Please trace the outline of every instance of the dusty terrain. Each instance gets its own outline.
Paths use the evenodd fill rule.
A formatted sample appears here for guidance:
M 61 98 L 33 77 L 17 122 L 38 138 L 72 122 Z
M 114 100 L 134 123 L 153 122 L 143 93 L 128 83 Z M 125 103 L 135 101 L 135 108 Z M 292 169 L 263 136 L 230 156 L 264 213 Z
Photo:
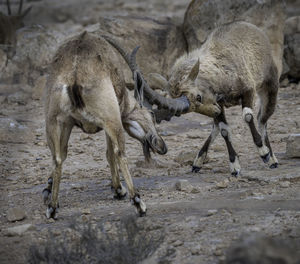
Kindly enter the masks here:
M 134 181 L 148 207 L 147 216 L 143 218 L 137 218 L 137 224 L 145 227 L 150 233 L 158 230 L 165 234 L 164 240 L 150 259 L 144 263 L 216 263 L 224 261 L 227 248 L 242 235 L 263 235 L 288 238 L 300 245 L 300 159 L 291 159 L 286 156 L 286 138 L 291 134 L 300 132 L 300 84 L 290 84 L 280 88 L 277 108 L 268 125 L 269 137 L 275 153 L 279 161 L 279 168 L 270 170 L 261 160 L 252 141 L 249 129 L 242 121 L 242 114 L 239 106 L 227 110 L 227 116 L 233 132 L 233 143 L 239 155 L 243 173 L 237 178 L 230 176 L 228 156 L 224 141 L 220 135 L 211 148 L 208 161 L 199 173 L 191 173 L 191 163 L 195 154 L 200 148 L 210 133 L 212 123 L 210 118 L 195 114 L 188 114 L 157 125 L 168 146 L 169 152 L 165 156 L 153 155 L 154 163 L 150 167 L 143 162 L 142 148 L 138 142 L 126 135 L 126 149 L 130 167 Z M 46 143 L 43 104 L 43 100 L 27 100 L 24 104 L 2 99 L 0 117 L 7 119 L 9 129 L 3 128 L 0 143 L 0 175 L 1 179 L 0 192 L 0 263 L 26 263 L 28 258 L 28 249 L 33 244 L 39 245 L 46 241 L 50 230 L 58 240 L 64 237 L 70 224 L 75 220 L 78 224 L 117 223 L 126 216 L 135 215 L 135 211 L 128 198 L 121 201 L 114 200 L 110 188 L 110 170 L 105 156 L 106 148 L 104 132 L 88 136 L 75 127 L 69 142 L 68 157 L 64 164 L 63 175 L 60 187 L 60 204 L 58 220 L 46 219 L 46 207 L 43 203 L 41 194 L 51 170 L 51 155 Z M 26 219 L 11 223 L 7 218 L 8 208 L 20 207 L 25 211 Z M 9 235 L 8 228 L 23 224 L 32 224 L 31 228 L 21 235 Z M 180 180 L 188 180 L 187 187 L 177 191 L 175 184 Z M 174 9 L 178 17 L 183 14 L 182 8 Z
M 273 147 L 279 161 L 279 169 L 269 169 L 260 159 L 256 151 L 247 127 L 241 122 L 241 113 L 238 107 L 228 110 L 228 116 L 234 135 L 234 144 L 239 154 L 243 170 L 241 176 L 237 178 L 230 177 L 226 149 L 222 138 L 218 137 L 209 154 L 210 160 L 198 174 L 191 173 L 191 166 L 177 163 L 174 159 L 184 153 L 196 151 L 210 133 L 211 121 L 201 115 L 189 114 L 179 118 L 174 118 L 171 123 L 162 123 L 159 127 L 169 148 L 169 152 L 164 156 L 155 156 L 158 165 L 147 169 L 143 165 L 142 149 L 138 143 L 127 136 L 127 153 L 135 183 L 148 206 L 147 217 L 138 219 L 138 223 L 157 229 L 165 230 L 167 235 L 156 253 L 157 257 L 166 249 L 174 249 L 173 254 L 169 257 L 172 263 L 214 263 L 223 258 L 226 248 L 243 233 L 263 233 L 271 236 L 278 235 L 287 235 L 299 241 L 300 233 L 299 225 L 300 213 L 299 193 L 300 183 L 300 159 L 288 159 L 285 155 L 285 138 L 291 133 L 299 132 L 300 87 L 292 86 L 280 89 L 278 104 L 276 112 L 269 122 L 269 133 Z M 110 173 L 105 157 L 105 134 L 85 135 L 80 130 L 74 129 L 69 145 L 69 155 L 65 163 L 60 192 L 60 204 L 59 219 L 55 221 L 45 219 L 45 207 L 42 202 L 41 192 L 44 187 L 51 168 L 51 157 L 45 141 L 43 106 L 41 101 L 31 101 L 26 105 L 6 104 L 0 115 L 13 118 L 23 125 L 26 137 L 14 137 L 1 143 L 1 207 L 2 211 L 0 221 L 1 232 L 0 249 L 1 263 L 24 263 L 30 243 L 39 243 L 45 239 L 49 230 L 55 230 L 58 236 L 73 219 L 80 222 L 118 221 L 123 216 L 136 213 L 128 200 L 120 201 L 113 200 L 110 188 Z M 30 222 L 34 227 L 32 231 L 28 231 L 22 236 L 6 237 L 5 228 Z M 17 206 L 24 208 L 27 217 L 20 223 L 7 222 L 6 213 L 9 208 Z M 186 179 L 193 187 L 184 191 L 177 191 L 174 186 L 179 179 Z

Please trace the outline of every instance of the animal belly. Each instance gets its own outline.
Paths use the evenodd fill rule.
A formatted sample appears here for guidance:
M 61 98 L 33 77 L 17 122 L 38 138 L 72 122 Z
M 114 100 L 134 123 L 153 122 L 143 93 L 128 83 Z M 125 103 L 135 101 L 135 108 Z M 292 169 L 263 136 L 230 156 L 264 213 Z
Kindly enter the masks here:
M 77 121 L 76 124 L 79 127 L 83 130 L 83 132 L 90 134 L 93 134 L 98 132 L 102 130 L 102 128 L 90 122 L 84 121 Z

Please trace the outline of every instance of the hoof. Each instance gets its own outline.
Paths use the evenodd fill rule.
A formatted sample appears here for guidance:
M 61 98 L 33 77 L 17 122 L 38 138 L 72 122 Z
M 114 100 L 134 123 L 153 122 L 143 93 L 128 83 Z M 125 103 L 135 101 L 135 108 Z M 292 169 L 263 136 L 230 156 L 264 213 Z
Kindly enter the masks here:
M 271 164 L 269 167 L 272 169 L 278 168 L 278 163 L 273 163 L 275 164 Z
M 47 204 L 51 197 L 51 190 L 50 190 L 47 188 L 45 188 L 42 192 L 43 200 L 44 204 Z
M 127 193 L 126 189 L 122 186 L 116 189 L 116 191 L 112 186 L 112 190 L 115 190 L 114 193 L 114 199 L 121 200 L 125 198 L 127 194 Z
M 49 218 L 53 218 L 53 219 L 57 220 L 57 209 L 50 206 L 49 205 L 46 211 L 46 216 L 49 220 Z
M 136 194 L 131 200 L 132 204 L 136 207 L 137 212 L 140 217 L 146 216 L 146 211 L 147 211 L 145 203 L 142 201 L 139 194 Z
M 265 155 L 261 156 L 262 159 L 264 163 L 268 163 L 268 162 L 270 158 L 270 152 Z
M 240 172 L 241 171 L 234 171 L 230 173 L 232 174 L 231 175 L 235 177 L 239 176 Z
M 200 170 L 201 168 L 197 166 L 192 166 L 192 171 L 193 173 L 197 173 L 201 171 Z
M 114 199 L 119 200 L 123 200 L 127 195 L 127 193 L 123 194 L 119 193 L 115 193 L 114 197 L 113 195 Z

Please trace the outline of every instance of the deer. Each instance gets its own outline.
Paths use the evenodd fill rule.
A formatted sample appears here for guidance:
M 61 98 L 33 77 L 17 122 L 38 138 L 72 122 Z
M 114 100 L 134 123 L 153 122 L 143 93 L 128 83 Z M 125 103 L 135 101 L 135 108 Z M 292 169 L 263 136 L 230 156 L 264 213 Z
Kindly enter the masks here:
M 67 157 L 68 141 L 73 127 L 79 127 L 83 132 L 92 134 L 104 130 L 106 135 L 107 150 L 106 155 L 110 168 L 112 180 L 112 188 L 115 199 L 122 199 L 126 196 L 127 190 L 120 182 L 119 169 L 125 180 L 128 189 L 131 202 L 135 207 L 138 214 L 143 217 L 146 213 L 146 204 L 141 198 L 139 191 L 134 187 L 125 152 L 125 143 L 124 130 L 132 137 L 141 142 L 147 151 L 151 150 L 159 154 L 164 154 L 168 151 L 166 144 L 156 129 L 152 113 L 136 98 L 142 98 L 138 91 L 139 96 L 134 96 L 127 90 L 119 58 L 120 56 L 106 39 L 85 31 L 81 34 L 69 39 L 59 47 L 49 68 L 49 75 L 46 86 L 45 118 L 47 142 L 52 155 L 53 169 L 48 180 L 48 186 L 42 191 L 44 202 L 47 206 L 46 213 L 47 218 L 57 219 L 58 197 L 63 163 Z M 179 114 L 180 106 L 183 112 L 189 106 L 173 98 L 173 105 Z M 138 49 L 134 49 L 132 56 L 128 55 L 128 63 L 135 64 L 135 54 Z
M 9 0 L 6 1 L 7 5 L 8 15 L 3 14 L 5 13 L 0 12 L 0 44 L 7 52 L 8 58 L 11 58 L 10 59 L 15 55 L 16 51 L 16 46 L 17 42 L 16 31 L 24 26 L 23 20 L 25 16 L 29 13 L 32 7 L 32 6 L 28 7 L 26 10 L 22 12 L 23 2 L 23 0 L 20 0 L 19 4 L 18 13 L 17 15 L 12 15 L 10 4 Z
M 278 71 L 273 59 L 269 39 L 260 29 L 250 23 L 239 21 L 217 27 L 208 37 L 206 41 L 201 47 L 179 57 L 173 66 L 168 80 L 157 73 L 151 75 L 151 87 L 167 91 L 173 99 L 185 98 L 190 107 L 185 111 L 179 113 L 196 112 L 213 118 L 213 127 L 211 133 L 193 161 L 192 172 L 199 172 L 205 162 L 209 148 L 220 132 L 225 141 L 228 150 L 230 170 L 233 176 L 239 176 L 241 168 L 238 156 L 232 144 L 232 133 L 225 116 L 225 108 L 242 105 L 242 118 L 248 126 L 259 154 L 264 163 L 268 163 L 270 168 L 277 168 L 278 161 L 271 147 L 267 132 L 267 122 L 274 112 L 276 106 L 279 81 Z M 171 112 L 167 109 L 162 109 L 155 113 L 159 120 L 170 120 L 176 111 Z M 145 96 L 154 106 L 153 95 L 147 91 L 152 91 L 139 70 L 140 81 L 146 87 Z M 257 120 L 258 130 L 254 120 L 253 111 L 257 94 L 259 101 Z

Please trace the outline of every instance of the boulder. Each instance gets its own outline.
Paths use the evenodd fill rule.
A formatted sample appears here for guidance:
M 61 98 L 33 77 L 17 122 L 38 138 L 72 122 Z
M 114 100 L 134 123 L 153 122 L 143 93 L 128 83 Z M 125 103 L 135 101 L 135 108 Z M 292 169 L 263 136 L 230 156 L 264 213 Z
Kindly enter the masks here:
M 33 231 L 37 229 L 31 224 L 22 224 L 24 225 L 20 225 L 8 228 L 5 230 L 4 231 L 5 235 L 8 236 L 22 236 L 24 233 L 28 231 Z
M 7 220 L 11 222 L 22 220 L 26 217 L 25 212 L 22 208 L 16 207 L 12 208 L 10 208 L 7 212 Z
M 0 72 L 0 82 L 7 84 L 17 84 L 33 86 L 36 79 L 44 72 L 45 72 L 49 63 L 52 59 L 54 53 L 59 45 L 65 37 L 65 35 L 43 26 L 35 25 L 33 26 L 27 27 L 20 29 L 17 33 L 17 41 L 16 54 L 12 58 L 7 61 L 5 65 L 0 65 L 2 69 Z
M 186 43 L 181 30 L 171 19 L 154 19 L 149 17 L 127 16 L 126 17 L 119 16 L 112 18 L 100 18 L 99 23 L 99 29 L 94 32 L 100 35 L 103 34 L 110 36 L 116 40 L 127 52 L 131 52 L 136 46 L 141 46 L 137 54 L 137 62 L 140 68 L 143 72 L 145 76 L 150 73 L 157 72 L 166 76 L 176 59 L 184 53 L 186 49 Z M 122 68 L 124 69 L 125 79 L 127 84 L 132 84 L 132 74 L 129 68 L 122 58 Z
M 283 40 L 283 35 L 285 15 L 284 1 L 280 0 L 193 0 L 188 7 L 185 14 L 183 26 L 184 34 L 188 44 L 188 50 L 190 51 L 197 48 L 200 48 L 210 33 L 216 26 L 238 21 L 245 21 L 254 24 L 264 31 L 269 38 L 271 43 L 274 60 L 278 68 L 280 75 L 282 70 Z
M 294 264 L 299 263 L 300 256 L 299 249 L 299 243 L 295 240 L 290 237 L 275 236 L 271 237 L 258 234 L 243 234 L 240 238 L 231 245 L 227 250 L 225 261 L 222 263 L 227 264 L 239 263 L 250 264 L 255 263 L 266 264 L 271 263 Z
M 291 134 L 288 138 L 286 144 L 286 155 L 291 158 L 300 158 L 300 134 Z
M 286 63 L 288 67 L 288 70 L 287 75 L 295 79 L 300 80 L 300 16 L 295 16 L 287 19 L 285 23 L 285 31 L 284 29 L 285 37 L 284 41 L 285 43 L 284 54 L 284 58 Z

